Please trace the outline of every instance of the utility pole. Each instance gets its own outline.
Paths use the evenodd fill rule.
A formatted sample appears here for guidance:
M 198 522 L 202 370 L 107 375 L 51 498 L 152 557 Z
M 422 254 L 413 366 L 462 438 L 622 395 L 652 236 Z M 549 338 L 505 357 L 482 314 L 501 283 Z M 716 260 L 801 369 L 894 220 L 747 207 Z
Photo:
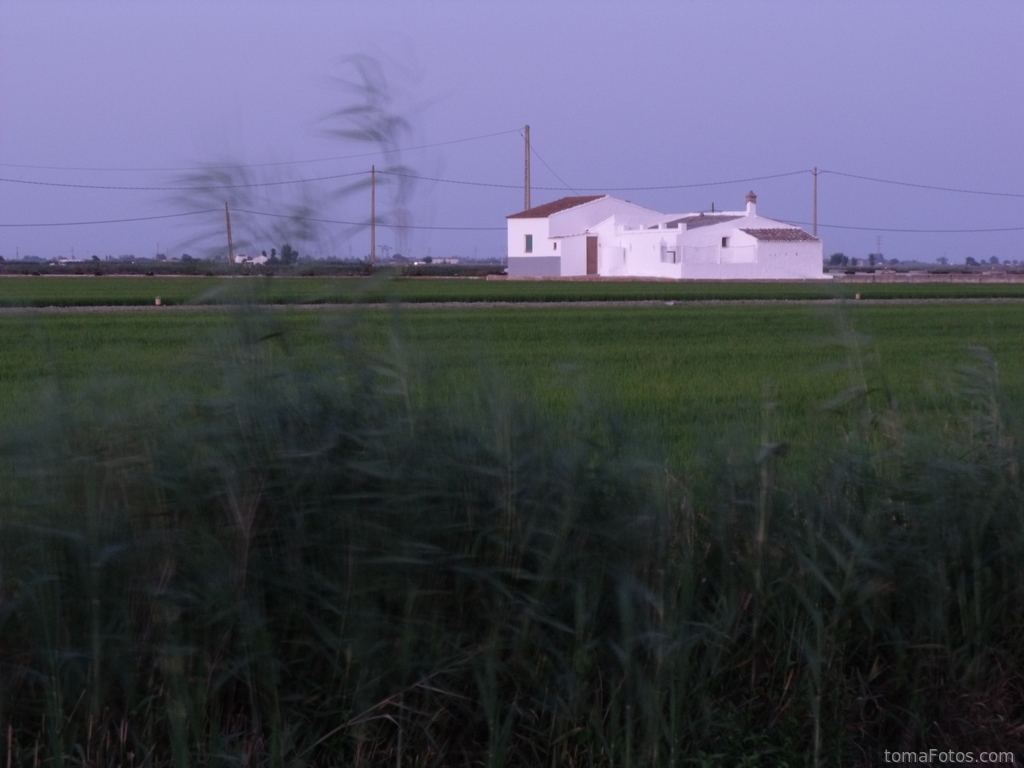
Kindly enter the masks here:
M 815 166 L 813 170 L 813 230 L 812 235 L 817 238 L 818 220 L 818 168 Z
M 530 166 L 530 126 L 526 124 L 524 133 L 525 141 L 524 198 L 524 210 L 530 209 L 531 205 L 531 189 Z
M 225 202 L 226 229 L 227 233 L 228 251 L 228 261 L 230 265 L 234 263 L 233 243 L 232 238 L 230 215 L 227 202 Z
M 375 233 L 376 222 L 375 213 L 375 165 L 371 165 L 371 209 L 370 232 L 370 262 L 371 268 L 375 263 L 376 242 Z

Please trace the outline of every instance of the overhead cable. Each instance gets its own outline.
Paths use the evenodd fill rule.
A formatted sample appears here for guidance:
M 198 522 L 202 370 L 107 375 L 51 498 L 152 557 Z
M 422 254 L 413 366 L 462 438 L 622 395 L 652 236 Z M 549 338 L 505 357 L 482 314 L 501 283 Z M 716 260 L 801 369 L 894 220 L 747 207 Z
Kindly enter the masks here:
M 294 165 L 352 159 L 396 152 L 403 152 L 467 142 L 516 133 L 520 130 L 518 128 L 488 134 L 389 150 L 378 150 L 350 155 L 300 160 L 257 163 L 244 163 L 220 166 L 208 165 L 194 167 L 136 168 L 54 166 L 0 163 L 0 167 L 6 167 L 51 170 L 131 172 L 178 172 L 231 169 L 241 167 L 251 168 Z
M 216 185 L 176 186 L 96 185 L 62 182 L 53 182 L 0 177 L 0 182 L 55 187 L 100 190 L 129 191 L 195 191 L 215 189 L 253 188 L 279 186 L 368 175 L 369 171 L 356 171 L 347 173 L 277 181 Z M 727 180 L 684 184 L 617 187 L 573 187 L 563 180 L 531 146 L 531 151 L 564 186 L 533 186 L 534 189 L 546 191 L 601 192 L 651 191 L 686 189 L 728 185 L 781 178 L 812 173 L 807 169 L 781 173 Z M 878 178 L 823 169 L 819 169 L 819 174 L 828 174 L 880 183 L 947 192 L 1011 198 L 1024 198 L 1022 193 L 997 192 L 912 183 Z M 501 189 L 521 189 L 521 184 L 506 184 L 445 178 L 377 169 L 378 174 L 396 176 L 440 183 Z
M 362 221 L 358 222 L 318 218 L 285 214 L 278 214 L 262 211 L 256 211 L 238 208 L 231 208 L 232 212 L 239 212 L 248 214 L 322 223 L 341 224 L 353 226 L 370 226 L 370 221 Z M 453 227 L 405 225 L 400 227 L 393 224 L 385 224 L 378 221 L 378 226 L 385 226 L 391 228 L 426 230 L 467 231 L 505 231 L 507 227 Z
M 579 191 L 575 189 L 562 179 L 546 161 L 540 155 L 536 150 L 532 142 L 528 146 L 530 151 L 548 170 L 553 176 L 561 182 L 566 189 L 578 195 Z M 526 138 L 524 132 L 519 132 L 521 137 Z
M 66 188 L 121 191 L 200 191 L 205 190 L 267 187 L 337 179 L 370 174 L 368 170 L 345 173 L 280 181 L 218 185 L 174 186 L 94 185 L 59 182 L 51 182 L 0 177 L 0 182 Z M 725 185 L 785 177 L 808 173 L 806 170 L 732 180 L 674 185 L 635 187 L 598 187 L 573 189 L 563 182 L 564 187 L 534 186 L 534 190 L 561 191 L 566 188 L 572 191 L 648 191 L 682 189 Z M 388 175 L 442 183 L 505 189 L 522 189 L 521 185 L 459 180 L 377 169 L 377 175 Z
M 892 180 L 846 173 L 832 170 L 819 169 L 819 174 L 829 174 L 880 183 L 939 191 L 989 196 L 1017 198 L 1024 198 L 1024 194 L 1018 193 L 997 192 L 938 186 Z
M 217 189 L 232 189 L 276 186 L 341 178 L 369 174 L 365 171 L 273 182 L 260 182 L 220 185 L 202 185 L 185 187 L 179 186 L 133 186 L 91 185 L 37 181 L 0 177 L 0 182 L 16 183 L 43 186 L 88 189 L 131 191 L 199 191 Z
M 155 220 L 189 216 L 216 212 L 220 213 L 222 209 L 209 209 L 180 213 L 151 216 L 108 220 L 68 222 L 48 223 L 0 223 L 0 227 L 47 227 L 70 226 L 122 223 Z
M 579 187 L 571 191 L 603 191 L 607 192 L 628 191 L 671 190 L 725 185 L 785 177 L 809 173 L 808 169 L 777 174 L 721 181 L 673 185 L 630 187 Z M 473 186 L 512 189 L 522 189 L 522 184 L 503 184 L 447 179 L 400 172 L 376 170 L 378 174 L 408 177 L 420 180 Z M 565 187 L 532 186 L 534 190 L 557 191 L 563 191 Z
M 1024 226 L 992 228 L 930 229 L 870 227 L 848 225 L 828 224 L 818 222 L 818 227 L 863 231 L 922 234 L 998 233 L 1003 232 L 1024 231 Z M 178 213 L 141 217 L 88 221 L 41 223 L 0 223 L 0 227 L 48 227 L 124 223 L 174 218 L 213 213 L 221 213 L 223 209 L 218 208 Z M 232 207 L 230 211 L 253 215 L 332 224 L 340 224 L 352 226 L 369 226 L 369 221 L 349 221 L 283 214 Z M 424 226 L 409 225 L 401 228 L 407 229 L 453 231 L 506 231 L 506 227 L 474 227 Z M 784 220 L 788 224 L 800 226 L 811 226 L 811 222 Z M 391 224 L 380 224 L 393 228 L 398 226 Z
M 830 224 L 825 224 L 818 222 L 817 227 L 864 231 L 903 233 L 939 233 L 947 234 L 956 233 L 990 233 L 1001 232 L 1024 231 L 1024 226 L 1016 227 L 961 229 L 925 229 L 868 227 Z M 812 222 L 786 221 L 785 223 L 796 225 L 812 226 Z

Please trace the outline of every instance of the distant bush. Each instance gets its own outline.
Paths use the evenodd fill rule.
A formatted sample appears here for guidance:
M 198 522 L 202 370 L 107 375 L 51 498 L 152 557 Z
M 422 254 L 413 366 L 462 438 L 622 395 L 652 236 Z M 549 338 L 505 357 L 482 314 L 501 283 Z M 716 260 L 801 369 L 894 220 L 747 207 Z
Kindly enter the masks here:
M 92 765 L 395 765 L 579 765 L 828 765 L 878 762 L 882 748 L 1021 749 L 1024 730 L 1024 527 L 1019 420 L 1000 395 L 994 362 L 982 353 L 963 379 L 963 409 L 949 424 L 946 444 L 923 443 L 903 429 L 899 411 L 875 388 L 855 386 L 836 401 L 849 423 L 846 442 L 824 449 L 821 465 L 786 472 L 786 446 L 773 441 L 767 418 L 761 439 L 709 450 L 699 475 L 682 476 L 660 459 L 656 446 L 612 413 L 581 410 L 568 425 L 555 425 L 514 394 L 489 385 L 471 402 L 447 402 L 431 393 L 429 370 L 399 349 L 385 360 L 363 354 L 357 337 L 339 337 L 338 356 L 310 375 L 291 366 L 282 329 L 258 317 L 241 325 L 237 342 L 217 349 L 217 395 L 140 402 L 120 393 L 46 401 L 30 431 L 4 431 L 0 464 L 0 721 L 12 764 L 77 762 Z

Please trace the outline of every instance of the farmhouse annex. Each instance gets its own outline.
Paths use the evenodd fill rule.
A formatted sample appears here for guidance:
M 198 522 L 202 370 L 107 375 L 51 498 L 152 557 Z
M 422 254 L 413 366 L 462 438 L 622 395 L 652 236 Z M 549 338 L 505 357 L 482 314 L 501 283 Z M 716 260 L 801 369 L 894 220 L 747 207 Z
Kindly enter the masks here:
M 746 210 L 683 214 L 665 214 L 606 195 L 566 197 L 507 216 L 508 276 L 531 277 L 562 277 L 581 276 L 704 279 L 829 279 L 823 271 L 822 241 L 798 227 L 757 215 L 755 193 L 746 195 Z

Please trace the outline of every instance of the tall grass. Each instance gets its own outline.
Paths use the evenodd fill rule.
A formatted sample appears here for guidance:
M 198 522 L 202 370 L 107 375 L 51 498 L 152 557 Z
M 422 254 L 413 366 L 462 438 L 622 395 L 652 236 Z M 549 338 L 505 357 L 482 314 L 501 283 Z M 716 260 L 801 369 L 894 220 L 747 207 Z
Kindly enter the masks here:
M 3 434 L 0 504 L 0 754 L 10 765 L 356 765 L 421 766 L 872 765 L 884 750 L 941 747 L 995 750 L 1024 748 L 1024 542 L 1019 417 L 1000 394 L 997 363 L 982 350 L 960 377 L 960 407 L 925 437 L 910 432 L 876 365 L 852 335 L 847 336 L 849 389 L 828 406 L 845 427 L 842 440 L 819 447 L 820 465 L 789 469 L 787 447 L 776 438 L 772 390 L 766 389 L 762 416 L 727 443 L 709 436 L 698 469 L 683 473 L 667 463 L 650 433 L 605 410 L 580 406 L 568 420 L 553 422 L 493 373 L 455 403 L 433 388 L 431 367 L 395 337 L 387 354 L 341 331 L 335 349 L 312 374 L 292 364 L 287 328 L 260 314 L 239 323 L 237 338 L 212 350 L 210 369 L 218 385 L 204 394 L 137 397 L 129 391 L 53 392 L 32 428 Z

